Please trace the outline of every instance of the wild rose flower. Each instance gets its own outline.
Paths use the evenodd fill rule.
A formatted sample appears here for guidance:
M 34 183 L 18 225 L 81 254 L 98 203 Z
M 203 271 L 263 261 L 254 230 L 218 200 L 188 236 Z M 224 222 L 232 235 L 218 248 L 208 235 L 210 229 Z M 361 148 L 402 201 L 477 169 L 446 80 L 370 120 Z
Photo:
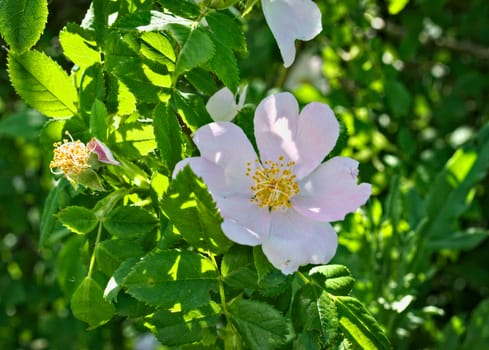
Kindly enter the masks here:
M 339 124 L 330 108 L 325 104 L 313 102 L 307 105 L 300 114 L 296 98 L 289 93 L 279 93 L 265 98 L 257 107 L 254 119 L 254 131 L 260 159 L 242 130 L 231 122 L 217 122 L 206 125 L 197 130 L 193 139 L 200 151 L 201 157 L 187 158 L 176 165 L 174 175 L 187 165 L 204 180 L 217 205 L 223 220 L 221 227 L 228 238 L 237 243 L 252 246 L 261 245 L 264 253 L 272 264 L 286 274 L 294 273 L 302 264 L 325 264 L 331 260 L 337 249 L 337 235 L 329 222 L 342 220 L 346 214 L 354 211 L 368 200 L 371 193 L 371 185 L 366 183 L 357 184 L 358 162 L 347 157 L 334 157 L 323 163 L 323 159 L 333 148 L 339 135 Z
M 284 67 L 290 67 L 294 61 L 296 52 L 295 45 L 295 40 L 307 41 L 312 39 L 321 32 L 322 28 L 321 17 L 321 13 L 317 5 L 311 0 L 261 0 L 262 7 L 265 18 L 279 47 L 284 63 Z
M 213 95 L 209 99 L 206 105 L 206 109 L 209 114 L 214 121 L 231 121 L 238 113 L 243 107 L 245 102 L 246 97 L 247 87 L 239 88 L 237 94 L 240 98 L 236 104 L 236 97 L 229 88 L 225 87 L 219 90 Z
M 50 169 L 53 174 L 63 175 L 75 185 L 84 181 L 90 180 L 96 189 L 101 189 L 95 174 L 90 174 L 93 170 L 90 168 L 98 167 L 98 162 L 108 164 L 121 165 L 113 156 L 109 148 L 95 137 L 91 139 L 87 145 L 78 140 L 74 141 L 70 134 L 66 132 L 70 139 L 65 139 L 61 142 L 54 142 L 53 159 L 50 163 Z M 92 158 L 92 154 L 97 156 L 96 160 Z M 89 185 L 91 183 L 83 183 Z M 91 176 L 86 176 L 88 173 Z

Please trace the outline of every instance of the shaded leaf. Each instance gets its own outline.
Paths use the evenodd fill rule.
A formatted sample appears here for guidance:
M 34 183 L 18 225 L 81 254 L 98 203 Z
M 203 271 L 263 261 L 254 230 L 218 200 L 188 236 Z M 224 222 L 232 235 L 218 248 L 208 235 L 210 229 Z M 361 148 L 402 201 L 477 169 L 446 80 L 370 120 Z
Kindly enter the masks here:
M 60 211 L 57 215 L 58 218 L 63 225 L 73 232 L 79 234 L 86 234 L 92 231 L 96 227 L 98 223 L 98 219 L 93 211 L 87 208 L 78 206 L 69 206 Z
M 117 207 L 108 213 L 107 217 L 103 219 L 103 224 L 106 230 L 111 234 L 117 237 L 126 239 L 139 237 L 152 230 L 156 226 L 158 222 L 154 216 L 146 210 L 140 207 L 120 206 L 122 207 Z

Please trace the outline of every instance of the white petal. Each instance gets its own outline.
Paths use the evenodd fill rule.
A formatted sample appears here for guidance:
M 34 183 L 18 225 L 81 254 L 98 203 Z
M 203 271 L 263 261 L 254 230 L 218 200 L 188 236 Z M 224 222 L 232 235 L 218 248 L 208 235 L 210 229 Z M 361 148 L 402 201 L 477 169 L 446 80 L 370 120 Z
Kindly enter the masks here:
M 220 209 L 222 216 L 224 220 L 221 226 L 227 237 L 236 243 L 253 246 L 260 244 L 265 239 L 267 239 L 270 226 L 270 215 L 268 209 L 264 208 L 260 208 L 255 204 L 251 203 L 249 197 L 234 197 L 230 198 L 223 198 L 217 199 L 217 204 Z
M 279 47 L 284 63 L 284 67 L 289 67 L 293 62 L 295 58 L 295 40 L 310 40 L 322 31 L 321 17 L 321 13 L 317 5 L 312 0 L 262 0 L 262 6 L 265 18 Z
M 210 97 L 206 105 L 206 108 L 209 114 L 214 121 L 230 121 L 237 115 L 238 111 L 238 107 L 235 100 L 235 97 L 231 91 L 226 87 L 224 87 L 216 92 L 215 94 Z
M 333 258 L 336 252 L 338 241 L 336 233 L 329 223 L 313 221 L 299 214 L 292 209 L 284 212 L 278 211 L 272 212 L 271 225 L 269 239 L 264 241 L 262 245 L 263 252 L 274 266 L 279 269 L 285 274 L 291 274 L 298 270 L 299 267 L 306 264 L 326 264 Z
M 333 148 L 339 135 L 339 124 L 330 108 L 326 104 L 314 102 L 307 105 L 299 115 L 297 102 L 294 96 L 287 92 L 270 95 L 260 103 L 256 109 L 254 123 L 256 139 L 262 161 L 270 160 L 275 161 L 281 156 L 285 156 L 289 160 L 295 162 L 294 173 L 300 179 L 312 172 Z
M 334 157 L 323 164 L 319 167 L 310 175 L 299 182 L 300 192 L 291 201 L 294 208 L 303 215 L 315 220 L 328 222 L 342 220 L 346 214 L 353 212 L 366 202 L 371 193 L 371 185 L 366 183 L 357 184 L 358 162 L 350 158 L 342 157 Z
M 251 194 L 250 188 L 253 183 L 252 179 L 246 175 L 248 164 L 250 164 L 253 171 L 257 156 L 250 142 L 242 130 L 237 126 L 230 122 L 214 122 L 206 125 L 198 129 L 195 134 L 193 139 L 200 151 L 202 157 L 208 160 L 223 169 L 224 175 L 225 186 L 243 194 Z

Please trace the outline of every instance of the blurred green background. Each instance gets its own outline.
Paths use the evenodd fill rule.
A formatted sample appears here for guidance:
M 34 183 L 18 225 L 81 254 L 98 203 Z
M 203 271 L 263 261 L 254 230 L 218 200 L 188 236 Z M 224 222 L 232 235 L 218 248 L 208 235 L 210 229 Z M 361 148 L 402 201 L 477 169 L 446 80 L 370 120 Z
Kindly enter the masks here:
M 248 56 L 240 58 L 241 75 L 250 86 L 249 102 L 257 103 L 266 91 L 273 88 L 292 90 L 303 104 L 315 100 L 329 103 L 349 135 L 338 147 L 342 154 L 359 159 L 361 180 L 374 184 L 374 195 L 364 214 L 352 215 L 339 228 L 341 248 L 335 261 L 347 265 L 358 280 L 353 293 L 367 305 L 386 329 L 395 349 L 489 349 L 489 328 L 484 324 L 489 318 L 488 225 L 489 208 L 486 142 L 489 136 L 484 127 L 489 121 L 489 2 L 485 0 L 437 0 L 343 1 L 316 1 L 323 13 L 323 32 L 312 42 L 300 43 L 295 65 L 288 72 L 283 69 L 279 52 L 259 9 L 247 16 Z M 38 250 L 39 222 L 45 197 L 52 183 L 46 146 L 39 137 L 45 118 L 21 102 L 9 83 L 6 61 L 6 49 L 1 49 L 0 57 L 0 349 L 121 349 L 134 347 L 134 337 L 140 330 L 118 318 L 99 330 L 88 331 L 85 324 L 74 319 L 57 283 L 56 265 L 60 246 Z M 423 219 L 430 221 L 437 215 L 429 213 L 446 199 L 434 192 L 448 166 L 455 173 L 467 165 L 471 153 L 481 162 L 478 176 L 461 195 L 463 207 L 449 226 L 461 232 L 478 232 L 473 241 L 451 245 L 427 246 L 423 240 L 412 236 L 424 231 L 415 230 Z M 37 47 L 52 56 L 68 70 L 72 64 L 64 60 L 56 36 L 67 22 L 81 22 L 90 2 L 85 0 L 54 0 L 49 3 L 50 14 L 47 27 Z M 451 158 L 457 150 L 463 150 L 459 158 Z

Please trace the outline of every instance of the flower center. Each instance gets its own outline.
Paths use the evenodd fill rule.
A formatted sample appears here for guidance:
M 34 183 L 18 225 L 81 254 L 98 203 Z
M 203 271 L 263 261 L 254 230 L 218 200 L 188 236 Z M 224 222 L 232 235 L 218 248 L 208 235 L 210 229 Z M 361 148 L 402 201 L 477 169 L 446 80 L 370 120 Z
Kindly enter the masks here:
M 54 143 L 53 159 L 50 163 L 51 172 L 55 174 L 63 174 L 68 177 L 74 176 L 78 176 L 81 172 L 90 167 L 88 163 L 89 156 L 91 152 L 87 148 L 80 140 L 75 141 L 64 139 L 63 143 L 59 142 Z
M 251 163 L 248 163 L 246 175 L 250 177 L 254 180 L 254 185 L 250 187 L 254 194 L 250 201 L 255 203 L 260 207 L 267 207 L 271 210 L 291 207 L 290 198 L 299 193 L 299 187 L 296 181 L 296 175 L 292 172 L 292 168 L 295 164 L 295 162 L 284 163 L 284 157 L 280 156 L 277 162 L 269 160 L 260 164 L 258 160 L 255 161 L 256 165 L 256 169 L 252 175 L 251 170 Z

